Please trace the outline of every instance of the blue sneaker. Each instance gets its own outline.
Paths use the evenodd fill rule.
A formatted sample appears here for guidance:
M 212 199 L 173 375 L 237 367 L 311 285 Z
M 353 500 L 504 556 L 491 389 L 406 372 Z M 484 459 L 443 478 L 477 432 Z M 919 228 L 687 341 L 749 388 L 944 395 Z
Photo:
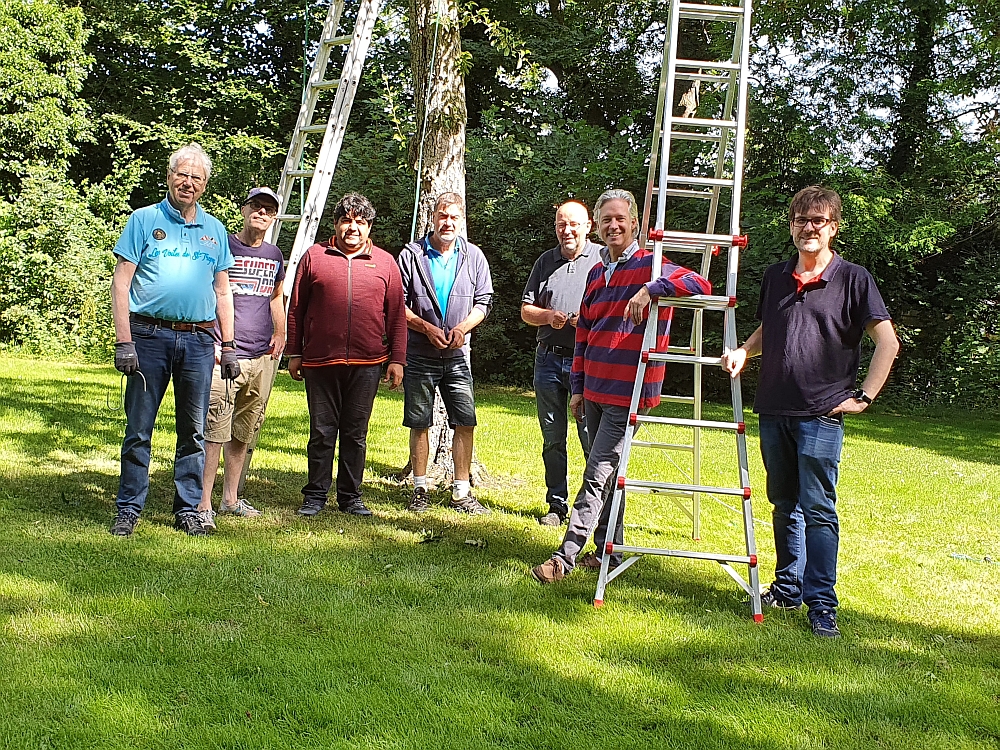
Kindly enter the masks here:
M 837 625 L 835 612 L 831 609 L 822 609 L 814 612 L 810 610 L 809 617 L 812 629 L 813 635 L 824 638 L 839 638 L 841 633 Z

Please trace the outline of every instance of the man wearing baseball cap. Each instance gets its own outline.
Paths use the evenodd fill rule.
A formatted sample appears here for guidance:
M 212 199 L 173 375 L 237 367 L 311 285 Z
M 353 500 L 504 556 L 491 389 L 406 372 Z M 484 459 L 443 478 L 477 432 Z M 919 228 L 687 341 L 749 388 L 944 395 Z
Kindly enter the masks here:
M 198 507 L 199 519 L 206 530 L 216 531 L 212 494 L 221 454 L 225 457 L 223 496 L 218 513 L 251 518 L 259 516 L 261 512 L 238 496 L 238 485 L 253 435 L 262 422 L 274 375 L 285 345 L 285 313 L 282 292 L 284 273 L 283 255 L 276 246 L 264 241 L 264 236 L 274 221 L 280 207 L 278 196 L 268 187 L 251 188 L 241 210 L 244 220 L 242 231 L 228 236 L 229 246 L 236 264 L 229 270 L 229 281 L 234 303 L 236 353 L 240 366 L 240 375 L 233 381 L 223 380 L 219 365 L 214 370 L 210 404 L 205 427 L 205 462 L 202 499 Z

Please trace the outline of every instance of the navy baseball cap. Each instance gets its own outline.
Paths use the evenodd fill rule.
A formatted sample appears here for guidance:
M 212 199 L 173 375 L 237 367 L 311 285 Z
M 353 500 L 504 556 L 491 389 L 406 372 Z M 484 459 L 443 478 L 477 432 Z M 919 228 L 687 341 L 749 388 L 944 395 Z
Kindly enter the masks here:
M 266 186 L 264 187 L 255 187 L 250 190 L 244 205 L 254 198 L 266 197 L 272 199 L 276 206 L 280 208 L 280 201 L 276 193 Z

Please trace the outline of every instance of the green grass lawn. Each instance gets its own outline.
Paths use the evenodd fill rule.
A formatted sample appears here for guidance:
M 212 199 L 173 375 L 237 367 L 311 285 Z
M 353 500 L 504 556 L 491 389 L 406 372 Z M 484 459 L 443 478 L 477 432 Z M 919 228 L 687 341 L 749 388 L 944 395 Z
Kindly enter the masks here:
M 953 412 L 915 416 L 873 413 L 849 421 L 841 479 L 840 641 L 812 638 L 803 613 L 767 613 L 762 625 L 752 623 L 743 594 L 714 563 L 647 557 L 610 585 L 602 610 L 591 607 L 596 576 L 580 571 L 558 586 L 542 588 L 527 573 L 559 544 L 562 532 L 535 523 L 545 510 L 538 427 L 531 393 L 480 388 L 477 449 L 492 478 L 479 495 L 498 512 L 487 518 L 466 518 L 439 507 L 418 518 L 402 509 L 408 492 L 390 479 L 407 458 L 401 396 L 382 391 L 372 421 L 365 492 L 375 517 L 363 520 L 327 511 L 309 522 L 295 516 L 304 482 L 308 423 L 302 386 L 280 373 L 246 495 L 266 512 L 256 521 L 222 518 L 213 538 L 189 538 L 171 529 L 173 428 L 172 395 L 168 393 L 154 440 L 151 495 L 134 538 L 122 541 L 106 533 L 113 514 L 122 430 L 118 375 L 111 368 L 4 360 L 0 369 L 0 745 L 9 748 L 742 748 L 998 748 L 1000 734 L 1000 563 L 1000 515 L 1000 436 L 990 415 Z M 690 540 L 690 522 L 671 504 L 636 495 L 627 516 L 627 540 L 652 546 L 740 552 L 740 517 L 716 501 L 704 500 L 702 540 Z M 773 551 L 754 421 L 748 427 L 763 582 L 773 573 Z M 731 436 L 706 437 L 706 481 L 737 483 Z M 682 476 L 679 469 L 642 456 L 638 469 L 649 476 Z M 578 445 L 571 458 L 574 477 L 583 469 Z

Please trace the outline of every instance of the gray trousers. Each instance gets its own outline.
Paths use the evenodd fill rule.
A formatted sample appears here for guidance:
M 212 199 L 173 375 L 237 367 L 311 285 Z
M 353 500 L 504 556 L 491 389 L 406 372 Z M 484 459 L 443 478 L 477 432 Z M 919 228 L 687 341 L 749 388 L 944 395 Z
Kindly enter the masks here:
M 588 433 L 591 439 L 591 446 L 581 487 L 576 497 L 563 543 L 553 555 L 562 565 L 567 574 L 574 568 L 577 557 L 593 532 L 598 558 L 603 556 L 610 514 L 610 500 L 624 443 L 625 432 L 628 427 L 629 407 L 601 404 L 587 400 L 585 404 Z M 620 505 L 614 543 L 622 544 L 622 520 L 624 508 L 624 502 Z M 611 564 L 620 563 L 621 555 L 614 555 Z

